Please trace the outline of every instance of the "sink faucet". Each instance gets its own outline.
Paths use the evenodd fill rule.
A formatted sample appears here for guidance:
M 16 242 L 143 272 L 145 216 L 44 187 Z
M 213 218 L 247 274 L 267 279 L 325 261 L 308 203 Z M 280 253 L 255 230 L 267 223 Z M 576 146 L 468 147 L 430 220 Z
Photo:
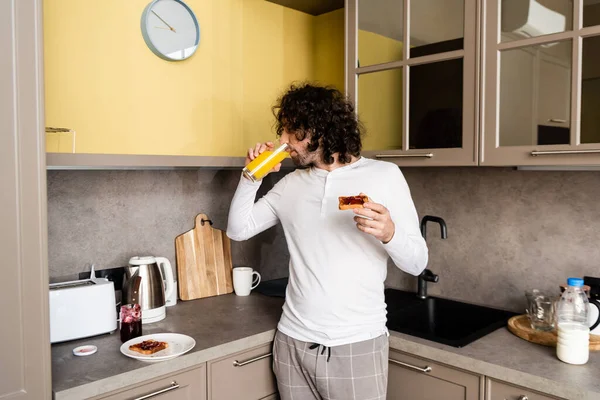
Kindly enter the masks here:
M 422 218 L 420 225 L 421 234 L 425 240 L 427 235 L 426 226 L 427 222 L 434 222 L 439 224 L 440 225 L 441 233 L 441 238 L 443 239 L 447 239 L 447 227 L 445 222 L 441 217 L 426 215 Z
M 418 277 L 418 290 L 417 297 L 423 300 L 427 298 L 427 282 L 431 282 L 436 283 L 439 281 L 439 276 L 435 274 L 429 269 L 425 269 Z
M 418 277 L 418 284 L 417 297 L 421 299 L 427 299 L 427 282 L 431 282 L 436 283 L 439 281 L 439 276 L 435 274 L 429 269 L 425 269 Z M 442 218 L 434 216 L 427 215 L 422 218 L 420 225 L 421 233 L 424 239 L 426 239 L 426 226 L 429 221 L 437 223 L 440 225 L 441 235 L 441 239 L 447 239 L 447 227 L 445 222 Z

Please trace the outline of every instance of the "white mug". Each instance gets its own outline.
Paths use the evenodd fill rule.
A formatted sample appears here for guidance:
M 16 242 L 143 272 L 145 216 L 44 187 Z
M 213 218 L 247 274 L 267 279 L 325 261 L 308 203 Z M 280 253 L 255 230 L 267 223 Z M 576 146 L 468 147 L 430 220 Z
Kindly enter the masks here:
M 236 295 L 241 296 L 247 296 L 250 294 L 251 290 L 257 287 L 261 280 L 260 274 L 249 267 L 237 267 L 233 269 L 233 284 Z M 255 274 L 256 278 L 252 279 Z

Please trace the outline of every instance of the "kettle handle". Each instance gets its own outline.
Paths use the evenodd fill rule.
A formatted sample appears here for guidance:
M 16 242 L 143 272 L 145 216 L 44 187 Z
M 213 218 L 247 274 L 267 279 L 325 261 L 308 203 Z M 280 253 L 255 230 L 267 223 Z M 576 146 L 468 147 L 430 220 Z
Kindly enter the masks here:
M 172 269 L 171 264 L 167 258 L 163 257 L 154 257 L 157 263 L 163 279 L 166 280 L 165 297 L 166 299 L 170 298 L 174 290 L 174 278 Z
M 590 326 L 590 331 L 593 331 L 599 324 L 600 326 L 600 303 L 598 300 L 594 299 L 589 299 L 589 304 L 594 306 L 598 309 L 599 313 L 598 312 L 598 317 L 594 323 Z

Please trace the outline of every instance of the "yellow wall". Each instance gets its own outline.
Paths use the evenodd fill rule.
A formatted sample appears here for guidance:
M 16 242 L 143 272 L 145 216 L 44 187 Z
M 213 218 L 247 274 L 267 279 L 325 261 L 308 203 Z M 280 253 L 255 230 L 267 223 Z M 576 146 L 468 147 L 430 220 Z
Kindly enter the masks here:
M 365 126 L 366 134 L 363 143 L 363 150 L 380 150 L 401 148 L 402 142 L 402 69 L 384 71 L 361 75 L 358 80 L 358 90 L 357 108 L 359 117 Z M 358 37 L 359 45 L 359 60 L 402 60 L 403 43 L 368 31 L 359 30 Z M 360 66 L 365 66 L 363 61 Z
M 344 10 L 340 9 L 315 17 L 315 23 L 313 44 L 314 50 L 315 80 L 320 83 L 332 85 L 342 92 L 345 90 L 344 75 L 345 66 L 344 37 Z
M 45 0 L 44 6 L 46 125 L 76 130 L 76 153 L 91 153 L 189 155 L 243 155 L 246 148 L 254 142 L 273 138 L 271 107 L 276 98 L 293 81 L 313 80 L 320 76 L 336 85 L 343 82 L 343 12 L 335 17 L 315 17 L 262 0 L 186 0 L 199 20 L 201 31 L 200 45 L 195 55 L 183 62 L 167 62 L 157 57 L 147 48 L 140 31 L 141 14 L 148 1 L 122 0 L 88 1 L 74 0 Z M 334 66 L 319 75 L 316 71 L 323 67 L 314 60 L 315 50 L 322 52 L 329 47 L 333 49 L 342 47 L 341 76 L 336 76 Z M 319 24 L 319 19 L 335 18 L 342 31 L 315 46 L 315 33 L 324 28 Z M 47 150 L 66 149 L 49 138 Z

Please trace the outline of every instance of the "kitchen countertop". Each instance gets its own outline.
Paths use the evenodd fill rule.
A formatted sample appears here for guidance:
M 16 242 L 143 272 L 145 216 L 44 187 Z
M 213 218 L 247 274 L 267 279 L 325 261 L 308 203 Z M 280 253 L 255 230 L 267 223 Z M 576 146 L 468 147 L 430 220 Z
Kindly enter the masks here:
M 197 346 L 190 352 L 173 360 L 157 363 L 146 363 L 126 357 L 119 352 L 121 343 L 118 333 L 110 334 L 59 344 L 52 345 L 52 371 L 53 391 L 56 400 L 78 400 L 110 392 L 230 354 L 270 342 L 273 338 L 283 302 L 282 298 L 253 294 L 247 297 L 227 295 L 179 303 L 167 309 L 167 318 L 159 322 L 143 326 L 144 334 L 166 332 L 181 333 L 194 337 Z M 562 363 L 556 358 L 554 349 L 530 343 L 514 336 L 504 327 L 462 348 L 456 348 L 390 331 L 390 348 L 402 351 L 438 362 L 571 400 L 600 399 L 600 352 L 591 352 L 589 362 L 583 366 L 575 366 Z M 92 344 L 98 347 L 98 353 L 85 357 L 77 357 L 72 354 L 72 349 L 83 344 Z

